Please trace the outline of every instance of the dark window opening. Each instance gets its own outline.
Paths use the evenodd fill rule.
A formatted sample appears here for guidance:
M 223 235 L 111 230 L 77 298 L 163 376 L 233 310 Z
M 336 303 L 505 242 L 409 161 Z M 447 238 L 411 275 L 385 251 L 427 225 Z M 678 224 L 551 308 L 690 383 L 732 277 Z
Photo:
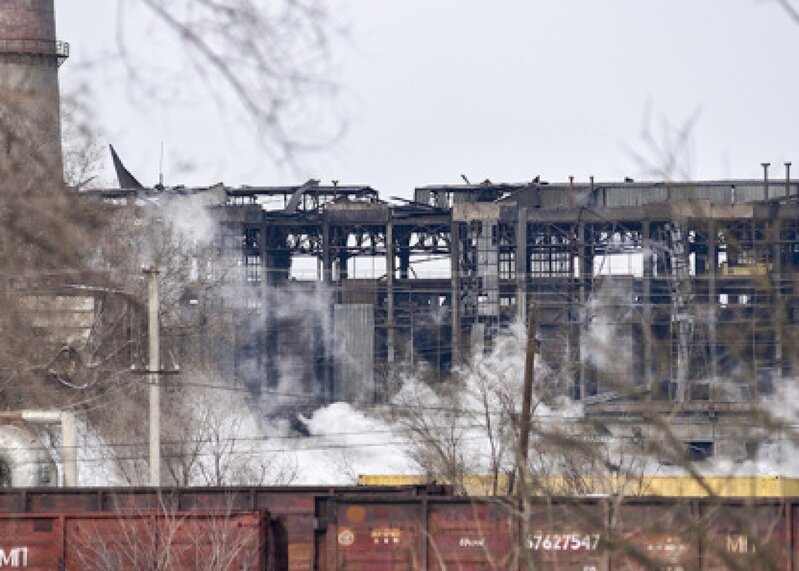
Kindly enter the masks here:
M 714 443 L 711 441 L 691 441 L 687 443 L 687 455 L 689 460 L 694 461 L 701 461 L 706 460 L 714 456 Z

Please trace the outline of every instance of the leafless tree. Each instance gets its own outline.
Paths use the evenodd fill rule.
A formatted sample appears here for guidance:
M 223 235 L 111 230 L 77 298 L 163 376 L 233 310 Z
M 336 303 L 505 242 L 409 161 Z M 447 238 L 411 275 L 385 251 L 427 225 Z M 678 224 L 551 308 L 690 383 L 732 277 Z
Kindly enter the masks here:
M 789 0 L 775 0 L 784 10 L 792 21 L 799 24 L 799 9 Z
M 464 407 L 456 386 L 450 385 L 437 386 L 435 390 L 426 383 L 408 379 L 394 401 L 394 405 L 388 411 L 389 417 L 403 432 L 410 443 L 409 452 L 412 458 L 429 477 L 451 483 L 462 494 L 465 490 L 465 477 L 470 471 L 470 464 L 465 445 L 468 430 L 463 421 Z
M 64 170 L 64 181 L 68 187 L 77 190 L 93 187 L 100 187 L 104 181 L 101 180 L 103 163 L 105 157 L 105 146 L 101 144 L 102 136 L 94 120 L 90 106 L 91 96 L 86 96 L 90 91 L 87 85 L 81 84 L 68 93 L 62 94 L 62 143 Z
M 221 571 L 234 567 L 238 569 L 257 569 L 266 547 L 262 544 L 263 533 L 258 520 L 224 509 L 218 509 L 203 514 L 178 512 L 163 503 L 157 510 L 123 510 L 111 515 L 90 517 L 73 531 L 67 559 L 82 569 L 97 571 L 108 571 L 124 568 L 150 569 L 162 571 L 190 568 L 208 571 Z
M 336 99 L 338 87 L 332 76 L 331 46 L 336 37 L 343 35 L 343 27 L 336 19 L 330 5 L 316 0 L 255 2 L 251 0 L 220 1 L 216 0 L 183 0 L 165 3 L 154 0 L 127 0 L 118 2 L 119 15 L 117 32 L 119 52 L 130 76 L 131 89 L 145 94 L 148 99 L 160 97 L 162 83 L 152 62 L 143 61 L 130 46 L 136 33 L 130 22 L 149 15 L 163 36 L 158 39 L 176 47 L 174 55 L 178 63 L 166 73 L 181 76 L 189 89 L 185 91 L 177 90 L 178 98 L 198 86 L 217 99 L 221 109 L 230 109 L 230 100 L 237 101 L 244 124 L 254 125 L 268 154 L 277 161 L 293 160 L 302 152 L 325 147 L 342 132 L 344 123 L 334 106 L 329 104 Z M 172 86 L 168 103 L 176 100 L 176 88 Z M 195 77 L 187 77 L 185 70 L 193 70 Z
M 195 389 L 191 397 L 181 399 L 182 414 L 177 414 L 172 418 L 170 433 L 176 435 L 166 450 L 168 470 L 177 483 L 184 485 L 207 485 L 216 486 L 237 485 L 290 484 L 296 476 L 296 468 L 290 455 L 263 451 L 272 442 L 264 434 L 264 430 L 257 421 L 257 415 L 250 412 L 246 397 L 240 392 L 221 393 L 214 391 Z M 182 433 L 191 435 L 182 441 L 178 435 Z
M 646 105 L 640 133 L 640 141 L 633 145 L 627 145 L 627 151 L 643 175 L 659 180 L 691 180 L 693 175 L 694 148 L 693 141 L 696 126 L 701 115 L 701 108 L 697 108 L 691 115 L 678 125 L 673 124 L 666 116 L 659 117 L 659 127 L 653 126 L 653 105 L 650 100 Z
M 84 85 L 66 98 L 65 158 L 67 187 L 50 168 L 49 144 L 60 135 L 18 124 L 26 114 L 14 112 L 16 106 L 31 107 L 32 101 L 25 93 L 0 92 L 0 133 L 18 149 L 3 158 L 0 209 L 0 273 L 3 309 L 0 313 L 0 403 L 5 407 L 78 408 L 99 419 L 103 410 L 141 406 L 141 375 L 130 374 L 130 366 L 141 363 L 143 289 L 140 279 L 140 261 L 164 265 L 168 272 L 163 284 L 165 328 L 181 332 L 174 339 L 177 345 L 195 337 L 186 319 L 197 293 L 212 301 L 226 282 L 224 261 L 186 247 L 187 241 L 169 224 L 160 224 L 154 208 L 108 204 L 80 191 L 98 181 L 99 132 L 83 96 L 89 89 Z M 137 8 L 149 12 L 182 50 L 182 59 L 221 100 L 232 94 L 251 123 L 256 125 L 269 152 L 278 160 L 294 156 L 299 149 L 314 147 L 321 138 L 318 132 L 304 142 L 301 137 L 313 122 L 314 101 L 327 101 L 335 89 L 330 77 L 330 38 L 340 31 L 326 6 L 318 2 L 277 2 L 264 5 L 244 0 L 165 3 L 137 0 L 120 3 L 119 44 L 123 62 L 128 65 L 130 86 L 158 94 L 152 66 L 134 64 L 135 56 L 126 50 L 126 38 L 135 33 L 124 10 Z M 87 302 L 94 306 L 92 323 L 84 325 L 80 338 L 66 334 L 61 318 Z M 228 313 L 221 307 L 212 320 L 217 332 L 229 329 Z M 194 351 L 195 363 L 181 363 L 207 369 L 210 353 Z M 178 346 L 167 347 L 167 362 L 177 362 Z M 36 133 L 36 141 L 23 135 Z

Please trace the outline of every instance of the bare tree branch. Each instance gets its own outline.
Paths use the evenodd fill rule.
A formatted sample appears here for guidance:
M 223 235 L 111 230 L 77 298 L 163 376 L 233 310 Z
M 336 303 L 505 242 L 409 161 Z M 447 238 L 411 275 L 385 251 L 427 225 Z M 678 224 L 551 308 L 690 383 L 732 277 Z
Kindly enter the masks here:
M 790 0 L 775 0 L 784 10 L 794 22 L 794 23 L 799 24 L 799 10 L 792 4 Z
M 309 123 L 315 107 L 314 98 L 330 102 L 336 91 L 336 83 L 330 79 L 330 39 L 338 30 L 325 4 L 314 0 L 272 2 L 260 4 L 247 0 L 220 2 L 213 0 L 196 0 L 165 3 L 155 0 L 138 0 L 175 34 L 196 71 L 212 91 L 219 84 L 228 87 L 243 108 L 247 121 L 257 127 L 268 150 L 279 160 L 292 160 L 297 151 L 322 148 L 342 134 L 344 125 L 340 123 L 327 133 L 320 127 L 324 117 L 316 117 Z

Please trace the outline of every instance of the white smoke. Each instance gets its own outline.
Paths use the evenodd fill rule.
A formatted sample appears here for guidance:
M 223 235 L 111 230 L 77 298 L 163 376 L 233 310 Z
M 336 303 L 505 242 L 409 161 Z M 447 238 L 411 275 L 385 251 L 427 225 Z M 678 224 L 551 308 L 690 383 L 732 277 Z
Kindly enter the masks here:
M 296 454 L 299 468 L 297 483 L 306 484 L 354 484 L 359 474 L 413 474 L 418 472 L 406 452 L 408 443 L 395 427 L 346 403 L 339 402 L 318 409 L 305 421 L 311 436 L 297 444 Z
M 616 378 L 628 376 L 628 367 L 633 361 L 632 333 L 629 325 L 624 328 L 633 303 L 631 285 L 631 281 L 623 276 L 608 276 L 598 280 L 583 310 L 586 314 L 586 326 L 580 334 L 580 353 L 582 362 Z
M 799 380 L 792 378 L 785 378 L 778 383 L 774 396 L 768 399 L 762 399 L 757 403 L 762 412 L 749 419 L 743 419 L 741 423 L 754 423 L 746 431 L 749 438 L 750 455 L 747 459 L 718 457 L 713 459 L 704 466 L 700 466 L 700 471 L 706 475 L 768 476 L 799 477 L 799 399 Z

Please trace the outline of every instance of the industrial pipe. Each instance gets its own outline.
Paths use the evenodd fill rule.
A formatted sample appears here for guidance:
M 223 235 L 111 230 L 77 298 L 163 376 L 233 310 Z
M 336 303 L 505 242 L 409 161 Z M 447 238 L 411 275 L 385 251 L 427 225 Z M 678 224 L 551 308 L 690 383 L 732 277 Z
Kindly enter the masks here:
M 10 422 L 21 421 L 39 424 L 60 424 L 62 432 L 62 448 L 63 480 L 64 486 L 71 487 L 77 486 L 78 482 L 77 469 L 77 426 L 75 414 L 69 411 L 47 410 L 23 410 L 12 412 L 0 412 L 0 421 Z M 12 477 L 12 483 L 15 487 L 25 485 L 16 483 Z M 0 447 L 5 451 L 5 447 L 0 440 Z M 36 438 L 31 435 L 35 443 L 39 442 Z M 19 428 L 17 427 L 2 427 L 6 428 Z M 0 450 L 0 457 L 2 457 L 2 450 Z M 20 428 L 22 432 L 29 433 Z M 40 443 L 39 447 L 44 450 Z

